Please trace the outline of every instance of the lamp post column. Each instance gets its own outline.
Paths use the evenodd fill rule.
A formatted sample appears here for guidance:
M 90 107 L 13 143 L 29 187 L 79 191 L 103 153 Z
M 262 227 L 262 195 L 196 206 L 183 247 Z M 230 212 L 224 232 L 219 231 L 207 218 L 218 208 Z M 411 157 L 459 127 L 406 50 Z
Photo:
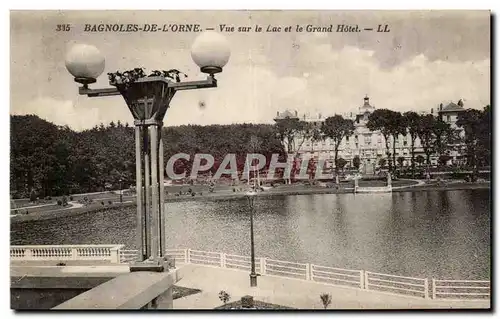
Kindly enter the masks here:
M 119 182 L 120 186 L 119 186 L 120 188 L 119 193 L 120 203 L 124 202 L 123 201 L 122 185 L 122 178 L 120 178 Z
M 159 192 L 158 177 L 158 147 L 157 138 L 158 126 L 153 124 L 150 128 L 151 138 L 151 191 L 152 195 L 151 218 L 151 250 L 152 248 L 151 256 L 155 261 L 158 257 L 159 245 L 159 208 L 158 206 L 159 198 L 158 190 Z
M 250 222 L 251 244 L 251 265 L 250 282 L 250 286 L 252 287 L 256 287 L 257 285 L 257 275 L 255 271 L 255 259 L 254 238 L 253 220 L 254 214 L 254 201 L 253 197 L 249 196 L 250 210 Z
M 143 212 L 143 198 L 142 161 L 141 138 L 141 127 L 136 125 L 135 130 L 135 141 L 136 163 L 136 190 L 137 212 L 136 220 L 137 226 L 137 230 L 136 235 L 137 237 L 136 246 L 138 250 L 138 260 L 143 261 L 146 255 L 145 242 L 145 234 Z
M 159 199 L 160 199 L 159 206 L 159 216 L 160 222 L 159 220 L 160 225 L 159 229 L 160 241 L 160 256 L 163 257 L 166 255 L 166 240 L 165 236 L 166 228 L 166 219 L 164 205 L 165 201 L 164 180 L 164 150 L 162 134 L 163 126 L 159 126 L 159 130 L 158 134 L 159 138 L 159 150 L 158 154 L 159 158 L 159 190 L 160 194 Z
M 146 258 L 152 257 L 151 244 L 151 234 L 150 232 L 152 219 L 151 212 L 151 204 L 150 206 L 151 198 L 150 170 L 149 142 L 149 127 L 145 126 L 143 128 L 144 134 L 143 138 L 144 138 L 143 150 L 144 154 L 144 174 L 145 198 L 144 202 L 145 220 L 145 227 L 144 227 L 146 235 Z

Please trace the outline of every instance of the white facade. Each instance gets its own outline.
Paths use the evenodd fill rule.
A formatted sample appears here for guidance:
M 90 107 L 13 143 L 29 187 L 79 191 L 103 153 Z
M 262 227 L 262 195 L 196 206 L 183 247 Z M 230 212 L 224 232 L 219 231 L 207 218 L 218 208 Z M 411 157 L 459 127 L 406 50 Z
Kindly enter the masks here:
M 357 155 L 361 161 L 361 170 L 367 172 L 374 171 L 379 165 L 380 158 L 387 158 L 387 153 L 385 140 L 382 134 L 378 131 L 370 131 L 366 126 L 369 116 L 376 108 L 370 104 L 369 98 L 365 96 L 363 105 L 358 108 L 358 112 L 341 114 L 345 118 L 354 120 L 355 130 L 353 135 L 343 139 L 340 145 L 339 150 L 338 157 L 345 159 L 348 163 L 346 167 L 352 165 L 353 158 Z M 305 140 L 300 146 L 301 138 L 297 137 L 296 147 L 293 151 L 302 154 L 306 153 L 315 159 L 322 158 L 326 159 L 333 164 L 334 155 L 334 143 L 329 139 L 317 141 Z M 411 138 L 409 133 L 405 136 L 401 135 L 396 139 L 396 159 L 403 156 L 405 159 L 403 165 L 411 165 Z M 436 116 L 441 115 L 443 120 L 451 125 L 451 127 L 457 129 L 456 122 L 459 112 L 464 110 L 462 106 L 458 106 L 453 103 L 451 103 L 443 109 L 442 104 L 437 115 L 431 109 L 431 113 Z M 278 114 L 276 120 L 282 119 L 286 117 L 297 118 L 320 126 L 326 117 L 321 114 L 314 116 L 299 114 L 295 112 L 286 111 Z M 418 136 L 415 142 L 415 158 L 419 155 L 426 157 Z M 458 152 L 450 153 L 454 160 L 461 156 Z M 392 138 L 389 139 L 389 153 L 392 153 Z M 431 159 L 432 164 L 437 164 L 437 159 L 434 155 Z

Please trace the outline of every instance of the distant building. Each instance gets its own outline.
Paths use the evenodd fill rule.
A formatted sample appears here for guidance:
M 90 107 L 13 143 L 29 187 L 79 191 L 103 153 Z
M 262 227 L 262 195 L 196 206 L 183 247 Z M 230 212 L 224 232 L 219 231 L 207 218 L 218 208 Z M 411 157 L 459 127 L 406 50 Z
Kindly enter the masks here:
M 359 156 L 361 163 L 360 168 L 363 172 L 368 174 L 376 170 L 379 166 L 380 159 L 384 158 L 387 159 L 387 152 L 383 135 L 378 131 L 370 131 L 366 126 L 369 115 L 377 108 L 370 104 L 370 100 L 367 95 L 363 100 L 363 104 L 358 108 L 358 112 L 340 114 L 345 118 L 354 120 L 355 130 L 353 135 L 343 139 L 340 145 L 338 156 L 348 161 L 346 167 L 352 167 L 352 161 L 355 156 Z M 317 159 L 324 158 L 333 166 L 334 156 L 334 143 L 329 139 L 318 141 L 305 140 L 300 146 L 301 137 L 298 135 L 295 147 L 291 147 L 291 152 L 301 154 L 309 154 L 311 158 Z M 457 104 L 451 103 L 444 107 L 440 105 L 439 110 L 436 115 L 432 109 L 430 114 L 440 117 L 454 129 L 462 130 L 456 126 L 458 114 L 464 110 L 462 100 Z M 320 126 L 324 122 L 326 117 L 321 114 L 313 115 L 305 114 L 299 115 L 297 111 L 288 111 L 278 112 L 274 120 L 277 122 L 282 119 L 289 118 L 305 121 Z M 405 136 L 400 135 L 396 141 L 396 159 L 402 157 L 406 158 L 403 164 L 405 166 L 411 165 L 411 139 L 409 133 Z M 419 137 L 415 142 L 415 158 L 419 155 L 425 156 Z M 453 151 L 449 153 L 452 158 L 452 162 L 460 161 L 462 158 L 460 151 Z M 437 156 L 431 156 L 431 164 L 437 165 Z M 392 137 L 389 141 L 390 153 L 392 153 Z M 429 114 L 425 112 L 420 112 L 420 114 Z

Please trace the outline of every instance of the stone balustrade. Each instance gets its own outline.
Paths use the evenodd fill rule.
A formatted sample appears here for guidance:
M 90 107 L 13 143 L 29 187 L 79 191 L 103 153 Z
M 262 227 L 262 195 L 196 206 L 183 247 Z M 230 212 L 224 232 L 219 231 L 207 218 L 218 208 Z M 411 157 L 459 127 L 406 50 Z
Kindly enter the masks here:
M 49 246 L 41 245 L 32 245 L 28 246 L 10 246 L 10 258 L 14 261 L 48 261 L 52 260 L 57 261 L 67 261 L 76 260 L 80 261 L 84 260 L 91 261 L 108 261 L 111 263 L 120 263 L 120 251 L 125 245 L 53 245 Z

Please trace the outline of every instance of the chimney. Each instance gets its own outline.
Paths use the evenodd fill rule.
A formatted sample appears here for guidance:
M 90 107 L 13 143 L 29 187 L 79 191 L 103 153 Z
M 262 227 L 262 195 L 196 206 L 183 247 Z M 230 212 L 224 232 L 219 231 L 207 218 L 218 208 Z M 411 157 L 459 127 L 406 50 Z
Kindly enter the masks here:
M 433 110 L 435 109 L 431 108 L 431 114 L 433 114 Z
M 295 110 L 295 116 L 298 116 L 298 112 L 299 111 Z
M 350 116 L 352 119 L 353 114 L 354 113 L 350 112 Z
M 318 115 L 320 120 L 322 117 L 321 113 L 318 113 L 320 114 Z
M 279 111 L 277 111 L 277 115 L 275 116 L 279 117 Z
M 440 112 L 443 108 L 443 106 L 442 102 L 439 106 L 439 107 Z
M 457 104 L 459 107 L 463 107 L 464 106 L 463 101 L 464 100 L 460 99 Z

